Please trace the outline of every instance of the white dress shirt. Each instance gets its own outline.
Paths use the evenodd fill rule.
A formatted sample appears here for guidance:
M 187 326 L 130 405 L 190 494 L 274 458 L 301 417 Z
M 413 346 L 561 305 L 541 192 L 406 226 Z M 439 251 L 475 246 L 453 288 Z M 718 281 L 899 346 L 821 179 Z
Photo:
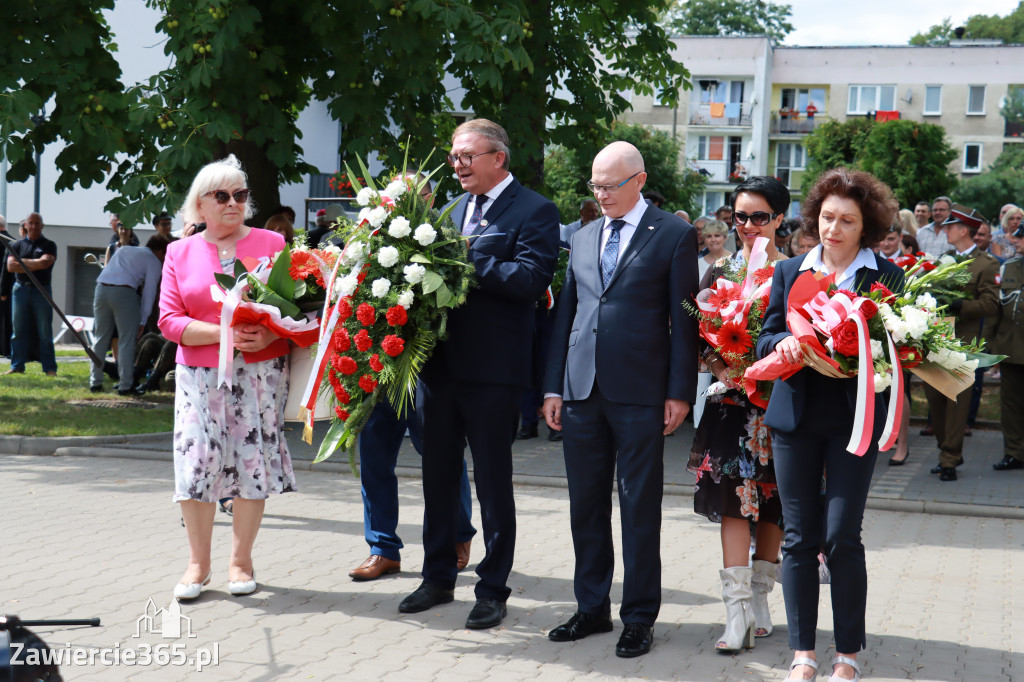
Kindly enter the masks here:
M 857 272 L 860 268 L 865 267 L 877 271 L 877 265 L 874 252 L 869 249 L 863 248 L 858 253 L 856 257 L 844 271 L 836 274 L 834 282 L 837 288 L 852 290 Z M 815 272 L 830 274 L 822 259 L 823 247 L 819 244 L 805 255 L 800 267 L 801 272 L 812 268 Z
M 619 244 L 616 264 L 624 252 L 639 225 L 643 215 L 647 209 L 648 205 L 645 199 L 641 196 L 633 208 L 620 218 L 626 223 L 619 229 Z M 605 216 L 605 224 L 602 229 L 600 254 L 604 253 L 605 246 L 612 232 L 610 224 L 613 218 Z
M 514 178 L 510 173 L 505 178 L 484 194 L 488 197 L 488 201 L 483 205 L 482 216 L 484 216 L 500 195 L 504 189 L 508 187 L 512 182 Z M 463 234 L 468 225 L 473 213 L 476 199 L 471 196 L 469 203 L 468 203 L 461 228 Z

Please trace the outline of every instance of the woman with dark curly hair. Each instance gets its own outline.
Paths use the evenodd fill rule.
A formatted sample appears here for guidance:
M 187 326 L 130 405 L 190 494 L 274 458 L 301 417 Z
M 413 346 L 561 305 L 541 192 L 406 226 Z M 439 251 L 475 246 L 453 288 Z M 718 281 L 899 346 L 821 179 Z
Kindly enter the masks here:
M 856 400 L 856 381 L 830 378 L 804 367 L 787 380 L 776 380 L 764 420 L 772 430 L 772 448 L 785 528 L 782 569 L 790 647 L 795 651 L 789 679 L 811 679 L 816 675 L 815 635 L 819 599 L 818 556 L 824 537 L 824 552 L 831 575 L 831 590 L 837 655 L 830 680 L 860 679 L 855 656 L 866 645 L 865 624 L 867 577 L 861 530 L 865 504 L 886 411 L 883 394 L 876 393 L 872 447 L 861 457 L 845 451 L 853 425 Z M 865 293 L 874 282 L 882 282 L 895 291 L 903 289 L 903 270 L 872 252 L 895 219 L 898 207 L 889 187 L 868 173 L 838 167 L 823 174 L 808 194 L 802 208 L 804 230 L 820 237 L 822 243 L 802 257 L 782 262 L 776 268 L 764 325 L 756 346 L 759 358 L 776 351 L 792 363 L 800 363 L 803 356 L 798 340 L 786 329 L 787 300 L 794 281 L 808 269 L 833 277 L 836 287 Z M 821 494 L 822 475 L 827 470 L 823 503 Z

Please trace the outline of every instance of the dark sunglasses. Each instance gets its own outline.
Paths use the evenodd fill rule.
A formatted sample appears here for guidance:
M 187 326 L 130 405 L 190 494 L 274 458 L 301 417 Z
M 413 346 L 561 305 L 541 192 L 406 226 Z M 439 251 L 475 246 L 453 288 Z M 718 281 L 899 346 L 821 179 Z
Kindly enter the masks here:
M 769 213 L 760 211 L 749 214 L 739 211 L 734 211 L 732 218 L 733 225 L 738 226 L 745 224 L 748 220 L 755 226 L 764 226 L 776 218 L 782 215 L 781 213 Z
M 250 193 L 250 189 L 244 189 L 231 193 L 224 190 L 214 190 L 203 195 L 204 197 L 212 195 L 218 204 L 222 205 L 227 204 L 232 197 L 238 205 L 246 203 Z

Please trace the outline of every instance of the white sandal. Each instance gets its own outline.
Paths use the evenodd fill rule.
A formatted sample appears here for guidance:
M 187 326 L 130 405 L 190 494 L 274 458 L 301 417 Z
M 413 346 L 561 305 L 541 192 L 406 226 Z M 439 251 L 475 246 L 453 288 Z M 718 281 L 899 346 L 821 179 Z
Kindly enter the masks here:
M 787 675 L 786 680 L 803 679 L 809 679 L 813 680 L 816 676 L 818 669 L 818 662 L 814 659 L 806 657 L 799 657 L 794 659 L 790 666 L 790 673 L 796 666 L 805 665 L 810 667 L 814 670 L 815 674 L 812 678 L 792 678 Z
M 842 655 L 837 655 L 833 664 L 833 673 L 829 678 L 829 682 L 858 682 L 860 679 L 860 670 L 855 659 Z M 840 677 L 834 673 L 835 664 L 844 664 L 854 668 L 855 676 L 852 678 L 848 678 Z

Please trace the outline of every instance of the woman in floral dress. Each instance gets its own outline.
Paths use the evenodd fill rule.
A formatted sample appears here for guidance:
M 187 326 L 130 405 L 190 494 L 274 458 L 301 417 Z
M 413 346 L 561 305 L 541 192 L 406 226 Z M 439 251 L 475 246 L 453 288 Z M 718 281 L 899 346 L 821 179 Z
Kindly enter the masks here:
M 239 596 L 256 590 L 252 552 L 268 495 L 296 490 L 290 455 L 283 434 L 284 405 L 287 397 L 289 342 L 262 325 L 240 325 L 230 328 L 236 353 L 230 368 L 231 387 L 219 386 L 220 308 L 211 295 L 215 272 L 233 273 L 235 259 L 253 262 L 268 259 L 284 248 L 284 238 L 277 233 L 245 226 L 245 219 L 253 214 L 245 177 L 235 156 L 205 166 L 194 179 L 182 210 L 185 223 L 205 223 L 206 228 L 169 246 L 163 269 L 159 326 L 166 339 L 179 344 L 177 353 L 174 437 L 175 501 L 179 502 L 187 531 L 190 557 L 188 566 L 173 595 L 179 600 L 196 599 L 211 578 L 211 543 L 216 500 L 233 496 L 233 543 L 228 569 L 228 592 Z
M 766 637 L 773 631 L 766 597 L 774 586 L 780 545 L 782 540 L 781 513 L 772 461 L 770 432 L 763 422 L 764 410 L 749 402 L 730 377 L 726 363 L 713 347 L 705 346 L 702 354 L 705 365 L 729 390 L 723 394 L 710 397 L 697 429 L 687 468 L 697 476 L 694 500 L 694 511 L 720 524 L 724 568 L 720 571 L 727 614 L 726 630 L 715 646 L 720 652 L 731 652 L 754 646 L 754 637 Z M 706 274 L 700 288 L 705 290 L 729 268 L 736 269 L 749 261 L 754 242 L 759 237 L 768 238 L 767 261 L 772 262 L 787 258 L 775 248 L 774 234 L 783 220 L 790 201 L 789 191 L 783 183 L 773 177 L 757 176 L 748 179 L 738 186 L 730 198 L 737 237 L 743 248 L 728 261 L 722 260 Z M 756 540 L 752 567 L 749 556 L 752 529 Z

